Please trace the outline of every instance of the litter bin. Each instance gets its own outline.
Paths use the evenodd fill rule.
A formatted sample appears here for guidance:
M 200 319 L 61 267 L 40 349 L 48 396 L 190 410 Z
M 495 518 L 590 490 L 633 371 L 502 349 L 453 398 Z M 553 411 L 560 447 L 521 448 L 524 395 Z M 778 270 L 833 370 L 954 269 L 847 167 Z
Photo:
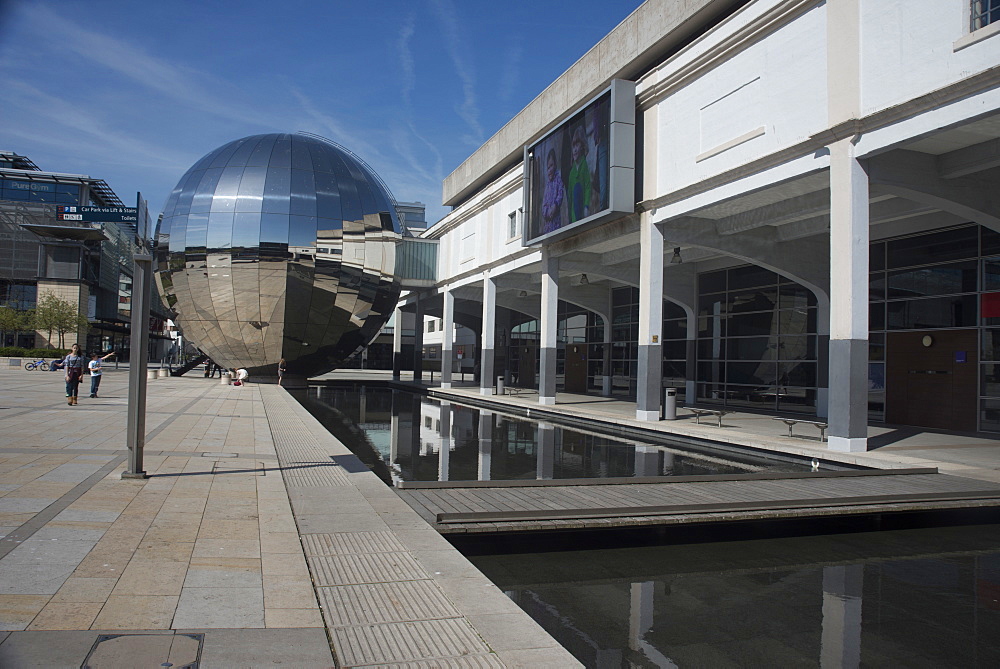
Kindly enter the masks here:
M 147 372 L 147 380 L 154 380 L 158 378 L 157 374 L 157 370 L 153 369 L 148 369 Z
M 496 395 L 504 395 L 504 376 L 500 375 L 502 376 L 497 376 L 496 381 Z
M 220 383 L 222 385 L 230 385 L 232 379 L 230 373 L 226 372 L 221 374 Z
M 676 420 L 677 416 L 676 409 L 676 388 L 664 388 L 663 417 L 664 420 Z

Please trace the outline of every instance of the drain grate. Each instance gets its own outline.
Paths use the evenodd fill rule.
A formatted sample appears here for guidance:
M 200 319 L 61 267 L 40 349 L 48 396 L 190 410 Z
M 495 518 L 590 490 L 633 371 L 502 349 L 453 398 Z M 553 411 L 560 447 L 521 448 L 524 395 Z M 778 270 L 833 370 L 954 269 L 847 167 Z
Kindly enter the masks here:
M 112 669 L 128 666 L 141 666 L 156 667 L 169 666 L 173 669 L 198 669 L 204 640 L 204 634 L 190 633 L 192 634 L 105 634 L 98 636 L 94 644 L 83 663 L 80 669 Z

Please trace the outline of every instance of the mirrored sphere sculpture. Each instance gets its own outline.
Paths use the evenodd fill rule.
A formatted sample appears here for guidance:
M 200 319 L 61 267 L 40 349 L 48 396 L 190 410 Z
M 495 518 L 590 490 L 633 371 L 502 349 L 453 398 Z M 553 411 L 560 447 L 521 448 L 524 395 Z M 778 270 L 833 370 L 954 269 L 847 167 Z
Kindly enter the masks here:
M 301 134 L 263 134 L 235 140 L 207 154 L 184 174 L 168 198 L 156 236 L 156 283 L 185 337 L 224 368 L 244 367 L 256 378 L 276 378 L 278 360 L 285 358 L 289 377 L 312 377 L 329 371 L 376 336 L 393 311 L 399 295 L 399 281 L 394 277 L 396 249 L 402 230 L 391 195 L 374 172 L 349 151 L 319 137 Z

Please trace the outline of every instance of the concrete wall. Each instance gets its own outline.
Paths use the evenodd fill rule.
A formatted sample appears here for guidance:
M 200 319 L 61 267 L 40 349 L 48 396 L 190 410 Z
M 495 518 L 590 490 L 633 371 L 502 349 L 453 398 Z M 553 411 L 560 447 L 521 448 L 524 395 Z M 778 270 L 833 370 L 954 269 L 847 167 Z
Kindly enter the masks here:
M 614 78 L 621 76 L 635 76 L 673 43 L 679 42 L 707 18 L 737 4 L 739 0 L 648 0 L 581 58 L 448 176 L 443 182 L 443 204 L 456 205 L 479 187 L 495 177 L 503 167 L 517 157 L 523 146 L 553 127 L 560 118 L 590 97 Z

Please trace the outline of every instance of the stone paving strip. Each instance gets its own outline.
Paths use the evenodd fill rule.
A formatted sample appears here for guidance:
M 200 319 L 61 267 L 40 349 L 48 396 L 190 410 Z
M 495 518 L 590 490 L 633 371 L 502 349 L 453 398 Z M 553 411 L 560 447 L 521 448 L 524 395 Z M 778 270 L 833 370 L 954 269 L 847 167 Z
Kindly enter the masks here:
M 580 664 L 452 547 L 286 393 L 275 387 L 260 388 L 289 496 L 316 591 L 340 666 L 572 667 Z
M 147 401 L 146 480 L 123 480 L 127 373 L 106 372 L 100 399 L 83 398 L 77 407 L 63 405 L 60 376 L 3 368 L 0 405 L 0 667 L 121 666 L 122 658 L 141 666 L 198 662 L 200 667 L 270 667 L 276 660 L 293 667 L 571 667 L 579 664 L 281 389 L 275 386 L 227 386 L 199 377 L 151 380 Z

